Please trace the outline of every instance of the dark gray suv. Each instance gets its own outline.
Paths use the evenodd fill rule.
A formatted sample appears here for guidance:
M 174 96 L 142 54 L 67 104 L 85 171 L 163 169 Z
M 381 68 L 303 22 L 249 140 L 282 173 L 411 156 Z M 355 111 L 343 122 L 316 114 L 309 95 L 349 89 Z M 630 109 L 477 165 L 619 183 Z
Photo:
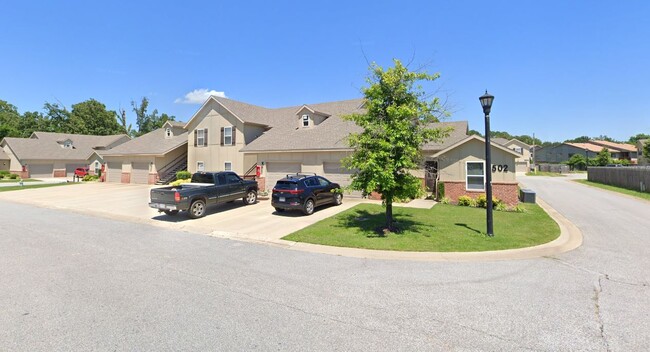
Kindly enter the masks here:
M 304 214 L 309 215 L 313 214 L 315 207 L 328 204 L 341 205 L 343 196 L 341 188 L 339 184 L 331 182 L 324 177 L 313 174 L 298 173 L 293 175 L 288 175 L 278 181 L 272 191 L 272 205 L 278 212 L 282 212 L 286 210 L 301 210 Z

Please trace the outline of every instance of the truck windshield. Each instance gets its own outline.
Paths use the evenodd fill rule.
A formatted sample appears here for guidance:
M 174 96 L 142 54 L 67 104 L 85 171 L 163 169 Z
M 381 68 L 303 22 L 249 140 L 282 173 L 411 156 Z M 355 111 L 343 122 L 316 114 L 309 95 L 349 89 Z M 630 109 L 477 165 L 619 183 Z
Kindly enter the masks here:
M 214 183 L 212 174 L 208 174 L 196 173 L 192 176 L 191 182 L 194 183 Z

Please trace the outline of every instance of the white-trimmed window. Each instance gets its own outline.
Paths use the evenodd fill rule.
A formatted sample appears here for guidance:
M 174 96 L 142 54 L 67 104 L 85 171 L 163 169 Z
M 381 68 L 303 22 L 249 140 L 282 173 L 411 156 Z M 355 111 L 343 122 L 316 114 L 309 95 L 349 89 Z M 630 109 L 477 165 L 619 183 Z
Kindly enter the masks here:
M 466 161 L 466 190 L 479 191 L 485 190 L 485 161 Z
M 172 137 L 172 132 L 171 128 L 166 128 L 165 132 L 165 136 L 168 138 Z
M 303 114 L 302 117 L 302 127 L 309 127 L 309 115 L 305 114 Z
M 230 127 L 224 127 L 224 137 L 223 144 L 226 145 L 232 145 L 232 134 L 233 130 L 232 127 L 228 126 Z
M 205 169 L 204 162 L 202 161 L 197 161 L 197 172 L 201 171 L 205 171 Z
M 232 162 L 228 161 L 227 160 L 224 164 L 224 171 L 232 171 Z

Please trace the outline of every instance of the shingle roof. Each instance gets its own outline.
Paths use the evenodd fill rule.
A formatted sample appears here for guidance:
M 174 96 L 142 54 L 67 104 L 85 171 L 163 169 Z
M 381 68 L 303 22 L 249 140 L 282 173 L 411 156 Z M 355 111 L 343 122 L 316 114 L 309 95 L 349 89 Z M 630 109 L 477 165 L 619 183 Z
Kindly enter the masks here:
M 103 151 L 101 155 L 106 156 L 129 155 L 163 155 L 187 143 L 188 141 L 188 135 L 187 131 L 169 138 L 165 138 L 165 128 L 160 128 L 141 136 L 140 136 L 107 151 Z
M 631 152 L 636 152 L 637 150 L 635 146 L 630 144 L 624 143 L 619 143 L 611 142 L 603 140 L 591 140 L 590 143 L 603 146 L 609 149 L 616 149 L 620 151 Z
M 422 149 L 428 151 L 437 151 L 445 149 L 452 145 L 453 145 L 462 140 L 467 138 L 468 126 L 468 121 L 448 121 L 446 122 L 441 122 L 435 123 L 430 126 L 433 128 L 450 128 L 452 129 L 449 136 L 439 141 L 431 142 L 424 145 Z
M 297 128 L 297 117 L 296 113 L 303 105 L 276 109 L 255 110 L 253 117 L 244 117 L 244 111 L 240 110 L 234 111 L 229 107 L 227 108 L 243 119 L 272 126 L 272 128 L 243 148 L 243 152 L 260 151 L 318 150 L 345 149 L 350 149 L 346 141 L 347 136 L 352 132 L 358 132 L 362 130 L 353 122 L 344 120 L 340 116 L 362 112 L 363 99 L 350 100 L 326 103 L 312 104 L 307 105 L 312 109 L 331 115 L 314 128 Z M 250 110 L 250 106 L 245 108 Z
M 496 138 L 491 138 L 491 142 L 496 143 L 500 145 L 504 146 L 511 140 L 509 140 L 505 138 L 498 137 Z
M 564 143 L 564 144 L 572 146 L 579 148 L 583 150 L 586 149 L 592 152 L 596 153 L 600 152 L 603 148 L 603 146 L 594 144 L 592 143 L 572 143 L 566 142 L 568 143 Z M 611 152 L 620 152 L 620 150 L 613 148 L 609 148 L 607 149 Z
M 6 137 L 4 140 L 10 147 L 18 159 L 25 160 L 85 160 L 95 152 L 94 148 L 103 148 L 108 146 L 122 138 L 127 136 L 123 134 L 121 135 L 99 136 L 69 134 L 45 132 L 34 132 L 31 138 L 20 138 Z M 73 148 L 63 148 L 59 143 L 69 139 L 72 141 Z

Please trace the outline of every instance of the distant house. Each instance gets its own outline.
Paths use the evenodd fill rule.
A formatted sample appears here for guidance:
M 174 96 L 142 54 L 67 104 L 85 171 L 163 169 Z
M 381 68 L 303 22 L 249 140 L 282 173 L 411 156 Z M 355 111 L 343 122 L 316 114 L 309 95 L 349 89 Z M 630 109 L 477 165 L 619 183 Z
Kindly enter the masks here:
M 162 127 L 153 131 L 138 137 L 118 146 L 103 154 L 104 159 L 106 163 L 104 180 L 108 182 L 146 184 L 153 184 L 159 181 L 167 182 L 175 178 L 175 172 L 187 169 L 187 152 L 188 134 L 184 127 L 185 123 L 173 121 L 167 121 Z
M 585 143 L 563 143 L 559 145 L 539 148 L 535 152 L 535 159 L 537 163 L 560 163 L 568 161 L 572 156 L 576 154 L 585 156 L 589 158 L 595 158 L 603 148 L 607 148 L 611 155 L 612 159 L 619 160 L 623 159 L 628 160 L 632 163 L 636 163 L 637 159 L 637 152 L 634 146 L 627 144 L 616 143 L 596 140 Z
M 530 167 L 531 157 L 531 146 L 517 139 L 494 138 L 491 141 L 514 151 L 521 155 L 515 160 L 516 168 L 515 166 L 516 172 L 525 172 L 529 171 Z
M 5 137 L 0 143 L 0 147 L 9 159 L 9 171 L 18 174 L 25 178 L 73 177 L 75 168 L 82 167 L 90 167 L 91 173 L 98 171 L 103 161 L 102 155 L 110 149 L 130 140 L 130 137 L 125 134 L 104 136 L 82 135 L 45 132 L 35 132 L 28 138 Z

